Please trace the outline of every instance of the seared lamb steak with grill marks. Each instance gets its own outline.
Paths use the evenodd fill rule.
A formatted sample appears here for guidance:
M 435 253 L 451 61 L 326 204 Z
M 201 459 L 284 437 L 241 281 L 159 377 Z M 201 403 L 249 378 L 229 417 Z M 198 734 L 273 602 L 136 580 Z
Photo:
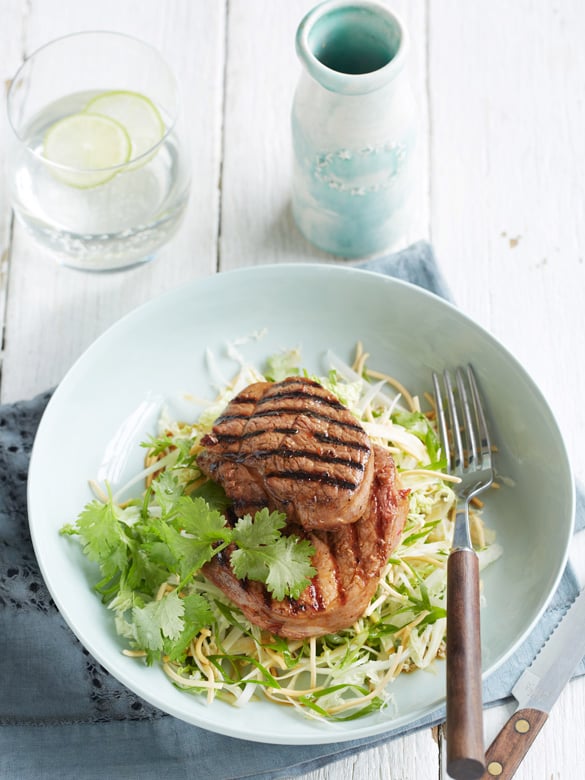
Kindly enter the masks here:
M 368 503 L 374 470 L 374 457 L 368 437 L 358 420 L 333 394 L 316 382 L 305 378 L 291 377 L 277 383 L 261 382 L 250 385 L 230 402 L 202 443 L 205 448 L 198 458 L 198 463 L 203 472 L 223 486 L 226 493 L 233 502 L 236 516 L 252 513 L 265 506 L 285 512 L 290 522 L 297 523 L 307 530 L 336 528 L 356 521 L 364 515 Z
M 364 515 L 354 523 L 341 525 L 334 530 L 318 530 L 307 532 L 299 528 L 290 527 L 294 532 L 310 540 L 316 551 L 312 562 L 318 572 L 298 600 L 287 598 L 281 601 L 273 600 L 263 584 L 235 578 L 228 559 L 232 551 L 229 547 L 202 567 L 203 574 L 225 593 L 242 611 L 251 622 L 275 634 L 292 639 L 299 639 L 331 633 L 349 626 L 362 615 L 376 590 L 381 573 L 392 551 L 398 544 L 407 513 L 408 491 L 399 488 L 394 463 L 389 453 L 376 445 L 375 450 L 376 467 Z

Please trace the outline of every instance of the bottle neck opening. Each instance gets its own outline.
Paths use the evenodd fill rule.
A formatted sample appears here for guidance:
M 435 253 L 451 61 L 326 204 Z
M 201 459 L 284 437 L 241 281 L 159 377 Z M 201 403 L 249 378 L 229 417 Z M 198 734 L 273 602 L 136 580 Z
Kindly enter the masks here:
M 405 30 L 396 16 L 378 3 L 341 0 L 329 0 L 309 12 L 299 26 L 296 43 L 298 55 L 312 77 L 328 90 L 348 94 L 363 94 L 377 89 L 392 79 L 402 67 L 407 42 Z

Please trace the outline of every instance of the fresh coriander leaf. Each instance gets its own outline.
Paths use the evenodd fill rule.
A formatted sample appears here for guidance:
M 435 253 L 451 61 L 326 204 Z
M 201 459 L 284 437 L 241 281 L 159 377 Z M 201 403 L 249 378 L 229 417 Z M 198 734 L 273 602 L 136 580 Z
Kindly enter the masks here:
M 248 514 L 238 520 L 232 532 L 232 539 L 239 549 L 232 554 L 231 561 L 234 572 L 239 579 L 246 578 L 265 583 L 269 573 L 269 566 L 271 553 L 270 548 L 278 542 L 281 537 L 280 529 L 286 525 L 286 516 L 278 512 L 271 512 L 266 508 L 256 512 L 254 518 Z
M 198 570 L 213 557 L 214 551 L 212 544 L 207 539 L 200 539 L 191 535 L 186 535 L 174 527 L 165 523 L 161 523 L 158 529 L 160 537 L 174 558 L 173 571 L 180 574 L 183 579 Z
M 234 528 L 232 538 L 237 545 L 242 548 L 256 548 L 265 545 L 271 545 L 277 542 L 281 535 L 280 531 L 286 524 L 286 515 L 279 512 L 270 512 L 267 507 L 255 513 L 253 520 L 249 514 L 239 519 Z
M 152 520 L 151 526 L 152 532 L 162 544 L 158 551 L 159 561 L 165 556 L 171 573 L 179 573 L 182 580 L 197 571 L 212 558 L 214 554 L 225 547 L 231 540 L 231 529 L 226 525 L 224 516 L 218 511 L 209 507 L 202 497 L 193 498 L 186 496 L 180 496 L 174 505 L 172 519 L 168 522 L 164 519 Z M 168 555 L 164 551 L 165 545 L 168 550 Z
M 198 497 L 193 499 L 184 495 L 176 504 L 177 518 L 176 523 L 183 529 L 202 543 L 212 544 L 217 541 L 225 541 L 230 534 L 230 530 L 226 525 L 224 516 L 217 510 L 210 508 L 203 498 Z
M 108 557 L 112 550 L 118 547 L 123 538 L 123 534 L 120 528 L 111 503 L 103 504 L 96 500 L 86 505 L 78 517 L 76 524 L 83 541 L 84 551 L 90 560 L 99 562 Z
M 203 627 L 210 625 L 213 621 L 213 615 L 209 603 L 205 597 L 196 593 L 187 595 L 183 600 L 184 608 L 184 627 L 179 637 L 173 642 L 167 641 L 164 643 L 165 647 L 165 652 L 169 657 L 171 661 L 178 661 L 185 656 L 185 652 L 192 640 L 196 637 Z
M 158 566 L 162 569 L 166 570 L 167 574 L 177 573 L 177 557 L 173 552 L 169 544 L 163 541 L 151 541 L 143 540 L 142 545 L 152 563 Z M 162 527 L 162 523 L 159 525 Z
M 105 578 L 111 578 L 124 569 L 127 562 L 127 549 L 129 542 L 124 526 L 119 521 L 118 517 L 119 509 L 110 501 L 104 505 L 97 500 L 87 504 L 77 519 L 76 524 L 83 543 L 83 550 L 89 559 L 98 563 Z
M 311 558 L 315 550 L 308 540 L 300 541 L 294 537 L 282 537 L 274 547 L 274 555 L 266 582 L 267 587 L 279 601 L 287 594 L 294 598 L 298 598 L 303 591 L 310 583 L 310 578 L 316 574 L 316 570 L 311 564 Z
M 178 482 L 172 471 L 166 470 L 152 482 L 152 489 L 155 497 L 155 501 L 161 509 L 164 516 L 170 514 L 181 496 L 183 491 L 182 487 Z
M 180 635 L 183 629 L 184 625 L 183 617 L 184 613 L 184 600 L 180 598 L 177 590 L 173 590 L 158 602 L 159 608 L 158 613 L 161 624 L 161 633 L 167 638 L 176 640 Z
M 248 549 L 244 549 L 240 548 L 233 551 L 230 559 L 232 568 L 235 574 L 238 579 L 248 579 L 261 582 L 266 583 L 270 570 L 270 553 L 267 555 L 266 551 L 258 548 Z
M 151 601 L 143 607 L 134 607 L 132 614 L 134 625 L 136 629 L 136 640 L 139 646 L 146 650 L 155 651 L 163 651 L 164 638 L 175 640 L 180 636 L 184 626 L 184 604 L 175 589 L 158 601 Z
M 184 496 L 177 502 L 176 515 L 174 522 L 175 530 L 180 531 L 180 539 L 174 537 L 174 544 L 181 563 L 181 577 L 186 577 L 189 573 L 197 570 L 230 542 L 232 530 L 225 524 L 225 517 L 217 510 L 211 509 L 203 499 L 199 497 L 194 499 Z
M 208 600 L 202 594 L 193 593 L 188 595 L 183 599 L 184 607 L 184 616 L 185 622 L 191 626 L 196 627 L 196 634 L 204 627 L 210 625 L 213 621 L 213 615 Z
M 161 632 L 160 622 L 157 615 L 157 602 L 152 602 L 141 608 L 136 606 L 132 613 L 134 630 L 136 642 L 141 649 L 153 651 L 162 651 L 163 647 L 163 638 Z
M 244 549 L 236 549 L 231 556 L 231 562 L 235 575 L 240 579 L 247 578 L 266 583 L 267 588 L 277 600 L 282 600 L 286 595 L 297 598 L 310 583 L 310 579 L 317 572 L 311 564 L 311 557 L 315 550 L 308 540 L 299 540 L 296 536 L 282 537 L 272 544 Z
M 168 579 L 169 575 L 177 571 L 173 566 L 169 567 L 168 562 L 151 555 L 146 542 L 132 542 L 131 555 L 127 568 L 122 574 L 121 581 L 123 587 L 146 593 L 152 593 L 158 590 L 159 586 Z

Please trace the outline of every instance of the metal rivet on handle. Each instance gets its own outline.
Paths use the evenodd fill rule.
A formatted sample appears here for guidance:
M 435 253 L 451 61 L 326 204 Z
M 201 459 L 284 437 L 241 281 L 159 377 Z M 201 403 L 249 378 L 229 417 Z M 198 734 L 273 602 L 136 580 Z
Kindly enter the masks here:
M 525 719 L 519 719 L 514 725 L 515 730 L 519 733 L 523 734 L 527 733 L 530 729 L 530 723 Z
M 502 764 L 496 761 L 488 763 L 487 770 L 488 774 L 495 777 L 501 775 L 503 771 L 503 767 Z

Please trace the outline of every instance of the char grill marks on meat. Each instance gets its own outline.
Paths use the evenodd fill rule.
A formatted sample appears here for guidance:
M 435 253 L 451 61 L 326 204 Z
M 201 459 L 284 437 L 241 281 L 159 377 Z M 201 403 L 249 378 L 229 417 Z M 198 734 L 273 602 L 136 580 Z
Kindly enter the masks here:
M 203 573 L 237 605 L 251 622 L 272 633 L 293 640 L 336 632 L 351 625 L 362 615 L 375 592 L 382 572 L 392 551 L 399 542 L 407 513 L 408 491 L 400 488 L 393 460 L 385 450 L 375 446 L 376 467 L 368 497 L 367 507 L 362 517 L 354 523 L 342 525 L 333 530 L 302 531 L 303 529 L 291 527 L 294 532 L 310 540 L 316 551 L 312 561 L 318 573 L 298 599 L 273 600 L 263 584 L 256 582 L 238 580 L 233 573 L 229 561 L 230 547 L 203 567 Z
M 285 512 L 289 522 L 298 523 L 306 530 L 329 529 L 355 522 L 364 515 L 368 503 L 374 471 L 374 455 L 367 435 L 353 414 L 330 392 L 314 381 L 304 378 L 291 377 L 277 383 L 261 382 L 250 385 L 231 401 L 216 422 L 212 432 L 201 441 L 205 448 L 197 460 L 202 471 L 221 484 L 233 504 L 237 516 L 252 513 L 265 506 Z

